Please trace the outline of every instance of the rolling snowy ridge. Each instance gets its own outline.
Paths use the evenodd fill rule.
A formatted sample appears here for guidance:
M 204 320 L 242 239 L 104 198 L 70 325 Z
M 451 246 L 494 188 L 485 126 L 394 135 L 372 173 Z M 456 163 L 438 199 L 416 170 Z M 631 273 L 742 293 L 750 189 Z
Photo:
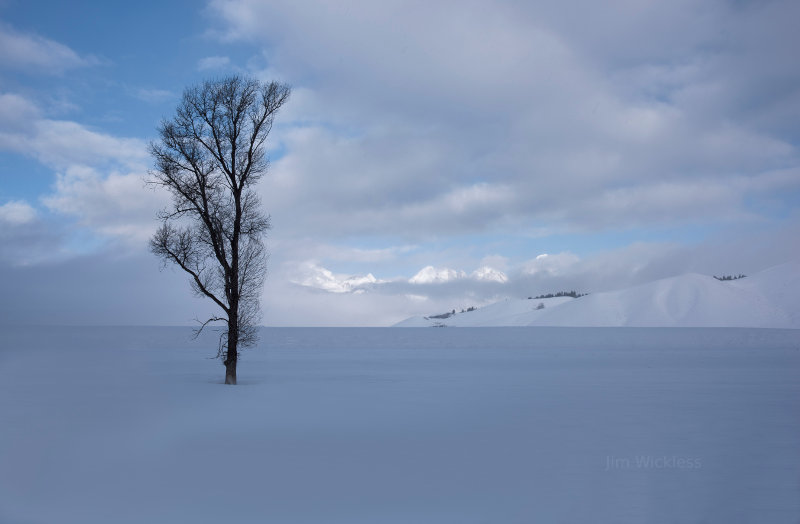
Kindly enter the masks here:
M 592 294 L 575 299 L 565 297 L 546 299 L 508 299 L 471 312 L 459 313 L 445 319 L 426 317 L 412 317 L 395 325 L 401 327 L 446 326 L 524 326 L 669 327 L 751 327 L 800 329 L 800 263 L 787 263 L 738 280 L 720 281 L 710 275 L 688 274 L 664 279 L 622 290 Z

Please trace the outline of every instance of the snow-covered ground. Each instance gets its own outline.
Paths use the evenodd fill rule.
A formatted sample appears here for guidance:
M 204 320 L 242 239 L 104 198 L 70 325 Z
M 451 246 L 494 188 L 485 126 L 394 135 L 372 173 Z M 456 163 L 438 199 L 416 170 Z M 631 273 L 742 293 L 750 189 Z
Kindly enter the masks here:
M 800 263 L 787 263 L 739 280 L 721 281 L 707 275 L 689 274 L 673 277 L 618 291 L 597 293 L 575 299 L 560 298 L 538 300 L 508 299 L 471 312 L 458 313 L 445 319 L 419 316 L 397 323 L 399 327 L 448 326 L 580 326 L 695 327 L 751 327 L 800 329 Z
M 230 522 L 245 523 L 587 523 L 798 523 L 800 516 L 800 330 L 768 329 L 566 328 L 396 329 L 264 329 L 261 346 L 244 354 L 238 387 L 222 386 L 222 366 L 214 360 L 211 335 L 190 344 L 186 328 L 23 328 L 0 329 L 0 522 L 5 524 Z

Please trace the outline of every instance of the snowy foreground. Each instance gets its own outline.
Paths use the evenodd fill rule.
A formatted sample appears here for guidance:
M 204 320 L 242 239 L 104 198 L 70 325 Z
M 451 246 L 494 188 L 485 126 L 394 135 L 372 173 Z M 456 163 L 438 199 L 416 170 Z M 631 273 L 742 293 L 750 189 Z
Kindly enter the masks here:
M 457 327 L 510 326 L 695 327 L 747 327 L 800 329 L 800 263 L 793 262 L 780 265 L 739 280 L 721 281 L 709 275 L 687 274 L 665 279 L 618 291 L 597 293 L 574 299 L 567 297 L 544 299 L 509 299 L 473 311 L 458 313 L 447 318 L 415 316 L 398 323 L 398 327 L 451 326 Z
M 211 359 L 213 339 L 189 342 L 186 328 L 3 328 L 0 341 L 0 523 L 72 523 L 454 523 L 798 523 L 800 515 L 800 330 L 753 329 L 523 328 L 441 329 L 264 329 L 261 347 L 244 354 L 238 387 L 222 386 L 223 366 Z

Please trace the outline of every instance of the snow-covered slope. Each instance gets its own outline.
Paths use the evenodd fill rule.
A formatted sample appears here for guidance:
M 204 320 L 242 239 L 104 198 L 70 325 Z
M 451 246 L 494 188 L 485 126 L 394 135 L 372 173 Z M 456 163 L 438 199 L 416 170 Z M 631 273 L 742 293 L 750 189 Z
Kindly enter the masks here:
M 740 280 L 720 281 L 711 276 L 688 274 L 656 281 L 623 290 L 591 294 L 577 299 L 563 298 L 540 300 L 507 300 L 467 313 L 458 313 L 448 318 L 413 317 L 396 325 L 404 327 L 440 325 L 449 326 L 604 326 L 673 327 L 735 327 L 800 328 L 800 263 L 786 263 Z
M 476 310 L 456 314 L 447 318 L 419 317 L 412 317 L 395 325 L 399 327 L 454 326 L 476 327 L 485 326 L 525 326 L 541 316 L 547 308 L 554 307 L 573 300 L 569 297 L 560 297 L 556 298 L 523 300 L 515 299 L 507 299 Z M 541 303 L 545 305 L 544 309 L 537 309 Z
M 784 312 L 791 327 L 800 328 L 800 262 L 793 262 L 774 267 L 756 274 L 749 278 L 738 280 L 733 283 L 760 296 L 776 308 Z

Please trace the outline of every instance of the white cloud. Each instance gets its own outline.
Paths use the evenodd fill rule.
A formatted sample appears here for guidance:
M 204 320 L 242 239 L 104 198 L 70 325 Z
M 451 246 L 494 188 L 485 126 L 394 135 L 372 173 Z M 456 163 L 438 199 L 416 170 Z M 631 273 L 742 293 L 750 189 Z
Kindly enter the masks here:
M 142 168 L 149 160 L 144 140 L 133 138 L 121 138 L 89 129 L 76 122 L 44 119 L 36 122 L 33 137 L 23 143 L 23 147 L 29 147 L 28 152 L 35 154 L 44 163 L 57 167 L 77 164 L 90 165 L 109 163 L 135 168 Z
M 325 79 L 299 86 L 285 116 L 305 127 L 287 133 L 286 154 L 274 167 L 275 179 L 268 188 L 279 208 L 299 208 L 301 218 L 291 226 L 311 237 L 318 230 L 343 236 L 384 231 L 414 240 L 461 233 L 543 226 L 564 230 L 602 230 L 659 224 L 756 219 L 745 203 L 758 184 L 740 184 L 725 190 L 732 177 L 754 180 L 769 172 L 796 167 L 799 155 L 791 134 L 773 132 L 777 128 L 796 130 L 791 116 L 800 113 L 800 99 L 785 97 L 784 112 L 760 110 L 758 119 L 744 118 L 743 106 L 770 106 L 769 92 L 760 97 L 747 69 L 767 69 L 780 85 L 798 85 L 787 44 L 798 39 L 783 21 L 798 9 L 785 1 L 742 10 L 728 4 L 681 2 L 666 5 L 613 3 L 607 9 L 582 1 L 580 15 L 567 14 L 558 3 L 430 4 L 383 3 L 369 6 L 346 2 L 309 9 L 285 2 L 215 1 L 210 5 L 223 21 L 229 39 L 253 41 L 267 51 L 270 68 L 289 79 Z M 774 16 L 781 40 L 767 28 Z M 342 208 L 350 210 L 347 217 L 332 218 Z M 744 23 L 752 17 L 760 31 Z
M 418 246 L 412 245 L 405 245 L 391 246 L 383 248 L 368 249 L 341 245 L 333 245 L 314 243 L 313 246 L 298 247 L 301 249 L 307 249 L 306 254 L 312 254 L 316 257 L 323 258 L 327 260 L 361 263 L 383 263 L 395 261 L 416 250 Z
M 553 254 L 540 254 L 533 259 L 526 262 L 522 265 L 522 272 L 526 274 L 533 275 L 539 274 L 556 275 L 563 274 L 580 261 L 580 257 L 568 252 Z
M 135 91 L 135 96 L 141 100 L 150 103 L 158 103 L 171 98 L 175 97 L 175 94 L 170 91 L 161 89 L 149 89 L 141 88 Z
M 144 246 L 146 241 L 154 231 L 156 213 L 168 203 L 167 195 L 145 187 L 144 174 L 139 172 L 112 172 L 105 174 L 87 166 L 72 166 L 57 175 L 53 193 L 42 197 L 42 201 L 51 211 L 76 218 L 82 226 L 109 238 L 121 239 L 134 245 Z
M 210 70 L 221 69 L 225 68 L 230 65 L 230 61 L 229 57 L 225 56 L 210 56 L 202 58 L 198 61 L 197 68 L 200 71 L 205 71 Z
M 37 106 L 29 100 L 22 96 L 14 93 L 0 93 L 0 142 L 3 136 L 22 131 L 23 132 L 29 129 L 32 122 L 39 120 L 41 116 L 41 112 Z
M 510 187 L 504 184 L 471 181 L 461 182 L 453 178 L 454 160 L 460 154 L 456 151 L 438 150 L 427 137 L 415 137 L 400 129 L 368 136 L 341 136 L 334 130 L 319 125 L 299 127 L 289 130 L 284 127 L 277 130 L 287 152 L 272 165 L 270 174 L 262 184 L 263 200 L 273 214 L 276 228 L 285 227 L 294 236 L 320 236 L 326 234 L 338 237 L 360 234 L 397 235 L 417 239 L 457 232 L 495 227 L 504 221 L 506 213 L 519 198 Z M 291 216 L 291 221 L 281 222 L 283 215 Z
M 37 216 L 36 210 L 26 202 L 21 200 L 16 200 L 14 201 L 10 201 L 0 206 L 0 221 L 14 225 L 19 225 L 32 222 Z
M 0 49 L 4 49 L 0 56 L 0 67 L 19 69 L 29 69 L 51 74 L 57 74 L 69 69 L 86 66 L 95 65 L 100 62 L 95 58 L 90 56 L 81 56 L 70 48 L 58 42 L 35 34 L 19 32 L 5 24 L 0 23 Z
M 91 129 L 76 122 L 65 120 L 55 120 L 44 118 L 38 106 L 31 101 L 17 94 L 7 93 L 0 95 L 0 148 L 33 157 L 54 168 L 61 169 L 74 165 L 113 165 L 143 169 L 149 161 L 145 140 L 117 137 Z
M 14 94 L 2 94 L 0 98 L 0 148 L 33 157 L 55 170 L 55 181 L 51 193 L 42 196 L 41 201 L 49 210 L 65 216 L 74 217 L 82 227 L 109 238 L 119 238 L 142 245 L 154 228 L 155 213 L 167 203 L 166 195 L 144 187 L 144 179 L 149 160 L 145 142 L 141 139 L 118 137 L 88 128 L 76 122 L 42 118 L 42 113 L 36 105 L 22 96 Z
M 505 270 L 509 264 L 509 258 L 505 256 L 497 254 L 484 256 L 480 261 L 480 267 L 487 267 L 496 268 L 501 271 Z

